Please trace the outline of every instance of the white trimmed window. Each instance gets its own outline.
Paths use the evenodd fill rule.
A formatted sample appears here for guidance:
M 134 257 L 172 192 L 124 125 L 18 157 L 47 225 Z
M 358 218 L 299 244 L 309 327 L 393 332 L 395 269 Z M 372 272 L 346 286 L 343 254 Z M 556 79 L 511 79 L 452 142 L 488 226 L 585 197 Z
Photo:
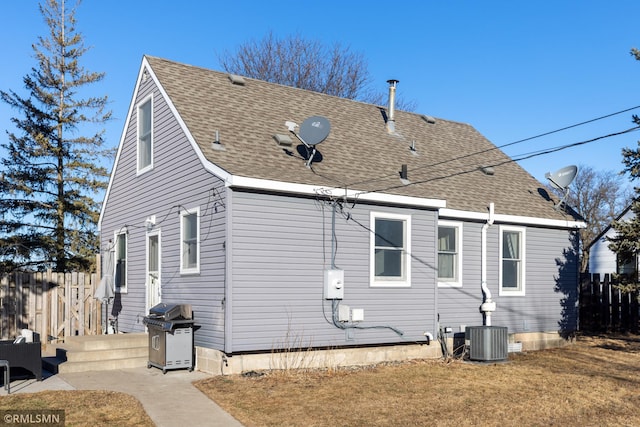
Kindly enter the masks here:
M 499 273 L 500 289 L 500 295 L 508 295 L 521 296 L 525 295 L 525 273 L 526 269 L 525 254 L 525 229 L 521 227 L 500 226 L 500 269 Z
M 438 285 L 445 287 L 458 287 L 462 286 L 462 223 L 447 221 L 438 221 L 438 228 L 437 249 L 438 259 Z
M 194 274 L 200 272 L 200 238 L 199 227 L 200 211 L 198 207 L 193 209 L 185 210 L 181 213 L 181 228 L 180 232 L 181 238 L 181 274 Z
M 637 266 L 638 264 L 637 259 L 637 255 L 632 253 L 625 253 L 621 254 L 616 254 L 616 273 L 621 275 L 625 275 L 628 277 L 633 278 L 637 277 Z
M 138 107 L 138 121 L 137 138 L 138 142 L 137 149 L 137 169 L 139 174 L 147 171 L 153 168 L 153 108 L 152 97 L 147 97 Z
M 411 261 L 410 257 L 411 245 L 411 217 L 407 215 L 385 214 L 372 212 L 370 216 L 371 232 L 370 266 L 371 286 L 403 286 L 407 287 L 411 285 Z
M 127 232 L 121 232 L 114 235 L 115 244 L 113 256 L 114 256 L 114 285 L 116 292 L 127 293 Z

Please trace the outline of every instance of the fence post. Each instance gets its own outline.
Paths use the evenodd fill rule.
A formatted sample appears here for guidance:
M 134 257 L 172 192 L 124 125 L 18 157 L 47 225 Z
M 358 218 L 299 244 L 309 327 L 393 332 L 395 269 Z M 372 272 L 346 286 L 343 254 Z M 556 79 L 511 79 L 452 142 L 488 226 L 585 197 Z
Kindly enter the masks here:
M 612 288 L 612 326 L 614 331 L 620 331 L 622 328 L 621 315 L 621 311 L 622 295 L 620 289 Z
M 106 325 L 109 319 L 102 319 L 102 301 L 95 299 L 93 300 L 94 304 L 92 309 L 93 329 L 95 334 L 103 334 L 102 330 L 106 330 L 103 326 L 103 321 Z M 97 253 L 95 262 L 96 266 L 95 280 L 92 287 L 92 295 L 94 295 L 96 290 L 100 283 L 102 278 L 102 272 L 101 257 L 100 253 Z
M 611 288 L 610 275 L 605 273 L 604 280 L 602 286 L 602 296 L 600 308 L 599 312 L 601 325 L 603 331 L 608 331 L 610 326 L 610 296 Z
M 622 303 L 621 305 L 622 317 L 621 321 L 622 325 L 622 330 L 626 332 L 630 330 L 630 301 L 631 293 L 622 293 L 621 296 Z
M 600 275 L 596 273 L 591 277 L 593 278 L 592 285 L 592 291 L 590 308 L 591 310 L 592 330 L 600 330 L 599 315 L 599 310 L 598 310 L 601 300 L 601 292 Z
M 631 333 L 637 334 L 639 329 L 638 320 L 638 313 L 639 307 L 638 296 L 639 298 L 638 290 L 635 290 L 629 294 L 631 299 L 630 304 L 631 314 L 630 312 Z
M 585 330 L 589 330 L 591 326 L 589 305 L 591 300 L 591 275 L 588 273 L 580 273 L 580 284 L 579 307 L 579 329 L 584 331 Z

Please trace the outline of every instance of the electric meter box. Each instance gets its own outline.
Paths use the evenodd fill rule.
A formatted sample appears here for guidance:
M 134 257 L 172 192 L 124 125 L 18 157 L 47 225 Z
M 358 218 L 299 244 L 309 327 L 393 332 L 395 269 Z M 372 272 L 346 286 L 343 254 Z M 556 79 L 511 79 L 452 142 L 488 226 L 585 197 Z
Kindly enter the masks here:
M 336 269 L 329 269 L 324 271 L 324 299 L 343 299 L 344 295 L 344 270 Z

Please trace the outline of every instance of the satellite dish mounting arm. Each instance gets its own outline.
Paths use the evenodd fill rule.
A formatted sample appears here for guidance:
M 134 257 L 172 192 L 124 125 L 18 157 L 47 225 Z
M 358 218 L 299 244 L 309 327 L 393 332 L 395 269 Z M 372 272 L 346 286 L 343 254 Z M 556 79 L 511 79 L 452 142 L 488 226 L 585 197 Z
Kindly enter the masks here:
M 308 144 L 305 141 L 298 133 L 296 133 L 294 128 L 290 127 L 289 126 L 289 131 L 308 149 L 306 150 L 312 149 L 311 154 L 305 163 L 305 167 L 310 167 L 314 157 L 317 151 L 315 147 Z

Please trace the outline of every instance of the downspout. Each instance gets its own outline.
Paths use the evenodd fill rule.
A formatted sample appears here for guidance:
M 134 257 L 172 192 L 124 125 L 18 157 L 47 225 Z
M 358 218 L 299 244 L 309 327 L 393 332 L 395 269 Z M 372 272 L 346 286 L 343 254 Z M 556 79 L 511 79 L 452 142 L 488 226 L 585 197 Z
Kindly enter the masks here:
M 480 311 L 483 315 L 483 326 L 491 326 L 491 315 L 496 309 L 496 303 L 492 301 L 491 293 L 487 285 L 487 231 L 494 221 L 494 203 L 489 203 L 489 211 L 488 218 L 485 224 L 483 224 L 481 231 L 481 287 L 483 295 L 483 302 L 480 306 Z

